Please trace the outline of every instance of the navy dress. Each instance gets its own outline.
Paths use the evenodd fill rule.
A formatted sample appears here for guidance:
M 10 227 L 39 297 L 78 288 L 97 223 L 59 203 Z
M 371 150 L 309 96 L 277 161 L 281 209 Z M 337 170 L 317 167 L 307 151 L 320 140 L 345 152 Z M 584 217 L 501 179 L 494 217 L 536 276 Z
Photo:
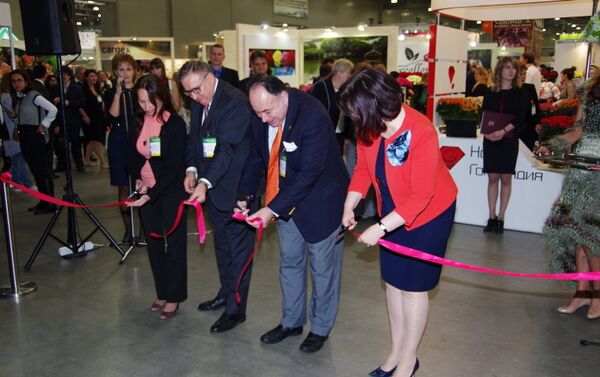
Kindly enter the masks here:
M 394 253 L 386 248 L 380 246 L 380 264 L 382 279 L 387 283 L 401 290 L 416 292 L 428 291 L 436 287 L 439 281 L 441 270 L 440 265 L 422 261 Z M 448 240 L 454 219 L 455 202 L 448 209 L 431 221 L 408 232 L 403 226 L 391 232 L 384 237 L 385 240 L 441 257 L 444 257 Z M 382 205 L 382 217 L 386 216 L 395 209 L 385 174 L 385 153 L 384 140 L 382 137 L 376 164 L 376 176 L 380 190 Z

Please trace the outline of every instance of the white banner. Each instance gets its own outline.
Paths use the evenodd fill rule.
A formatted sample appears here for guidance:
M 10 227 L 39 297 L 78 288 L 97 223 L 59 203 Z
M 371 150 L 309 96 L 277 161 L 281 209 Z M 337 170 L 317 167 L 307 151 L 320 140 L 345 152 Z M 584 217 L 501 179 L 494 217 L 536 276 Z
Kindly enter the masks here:
M 424 38 L 419 38 L 419 40 L 413 41 L 407 40 L 398 42 L 398 72 L 419 72 L 423 73 L 428 71 L 428 62 L 426 61 L 429 51 L 429 41 Z
M 308 0 L 274 0 L 274 14 L 292 17 L 301 18 L 308 18 Z
M 557 198 L 562 186 L 563 174 L 552 171 L 536 169 L 537 161 L 531 157 L 533 153 L 520 141 L 516 170 L 512 183 L 512 193 L 505 219 L 505 229 L 541 233 L 546 219 L 554 202 Z M 444 156 L 455 164 L 450 170 L 459 190 L 458 194 L 455 221 L 461 223 L 482 226 L 486 223 L 488 216 L 487 191 L 488 178 L 483 171 L 483 138 L 456 138 L 440 135 L 440 145 Z

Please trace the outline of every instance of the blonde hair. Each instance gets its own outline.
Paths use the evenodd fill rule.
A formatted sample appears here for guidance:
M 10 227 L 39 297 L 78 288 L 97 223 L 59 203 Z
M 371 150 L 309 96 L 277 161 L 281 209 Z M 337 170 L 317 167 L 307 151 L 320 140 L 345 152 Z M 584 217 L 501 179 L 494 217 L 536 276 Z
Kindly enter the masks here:
M 477 84 L 478 83 L 482 83 L 489 87 L 491 83 L 490 80 L 490 74 L 488 69 L 484 67 L 478 67 L 475 72 L 475 76 Z
M 514 58 L 506 56 L 499 59 L 495 67 L 493 75 L 493 81 L 491 90 L 498 93 L 501 89 L 502 79 L 502 71 L 505 65 L 510 64 L 515 68 L 516 72 L 515 76 L 511 82 L 512 88 L 517 88 L 521 86 L 521 83 L 519 77 L 519 73 L 520 67 L 518 62 Z

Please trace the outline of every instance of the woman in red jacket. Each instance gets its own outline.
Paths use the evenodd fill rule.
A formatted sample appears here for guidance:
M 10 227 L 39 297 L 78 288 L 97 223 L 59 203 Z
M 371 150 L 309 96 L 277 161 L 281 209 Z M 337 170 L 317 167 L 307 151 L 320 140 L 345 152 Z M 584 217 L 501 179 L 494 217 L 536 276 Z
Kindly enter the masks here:
M 369 246 L 374 245 L 382 238 L 395 243 L 439 256 L 444 256 L 454 217 L 457 188 L 440 154 L 437 133 L 431 122 L 422 114 L 402 104 L 403 100 L 398 84 L 387 74 L 369 68 L 353 76 L 340 88 L 338 101 L 345 114 L 351 117 L 358 128 L 358 159 L 347 196 L 343 218 L 343 225 L 351 229 L 356 225 L 353 210 L 374 184 L 381 220 L 364 231 L 358 240 Z M 416 352 L 428 318 L 428 292 L 438 284 L 441 266 L 402 256 L 380 247 L 380 263 L 382 277 L 386 284 L 387 305 L 391 328 L 392 349 L 386 361 L 378 368 L 371 372 L 369 376 L 413 376 L 419 366 Z

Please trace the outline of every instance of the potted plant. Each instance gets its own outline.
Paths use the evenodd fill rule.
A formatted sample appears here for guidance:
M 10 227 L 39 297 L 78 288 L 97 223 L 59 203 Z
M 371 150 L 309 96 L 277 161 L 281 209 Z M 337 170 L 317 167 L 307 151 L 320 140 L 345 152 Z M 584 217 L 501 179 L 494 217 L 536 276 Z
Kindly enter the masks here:
M 481 118 L 482 97 L 449 97 L 438 100 L 437 111 L 442 118 L 446 126 L 446 135 L 450 137 L 476 137 L 476 130 Z

